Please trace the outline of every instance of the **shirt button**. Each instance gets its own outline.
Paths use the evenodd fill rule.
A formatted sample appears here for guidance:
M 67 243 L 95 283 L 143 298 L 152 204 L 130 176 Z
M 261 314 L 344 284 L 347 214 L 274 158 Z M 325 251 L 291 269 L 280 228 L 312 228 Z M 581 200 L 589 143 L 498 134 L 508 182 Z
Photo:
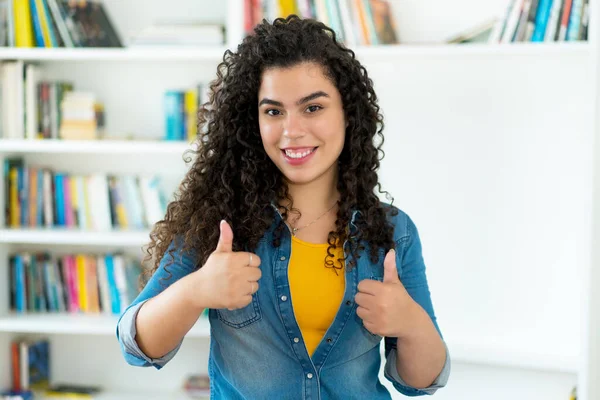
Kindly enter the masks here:
M 327 338 L 326 341 L 327 343 L 331 343 L 332 341 L 332 339 L 331 338 Z
M 282 294 L 281 299 L 282 301 L 286 301 L 287 300 L 287 296 L 283 295 Z
M 308 373 L 307 376 L 308 379 L 312 379 L 313 375 L 312 373 Z
M 299 343 L 300 339 L 299 341 L 299 337 L 298 339 L 297 337 L 293 339 L 295 343 Z
M 280 259 L 281 261 L 285 261 L 286 259 L 286 257 L 285 256 L 281 256 Z
M 351 305 L 351 301 L 349 300 L 347 300 L 346 303 L 347 306 L 350 306 Z

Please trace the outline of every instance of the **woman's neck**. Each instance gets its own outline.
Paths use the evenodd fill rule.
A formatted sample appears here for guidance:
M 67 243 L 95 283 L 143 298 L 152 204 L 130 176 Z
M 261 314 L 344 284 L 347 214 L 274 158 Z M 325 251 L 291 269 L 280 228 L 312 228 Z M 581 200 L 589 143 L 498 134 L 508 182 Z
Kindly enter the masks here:
M 298 184 L 288 183 L 288 188 L 290 196 L 293 200 L 293 207 L 301 212 L 303 216 L 309 217 L 313 214 L 319 214 L 331 208 L 334 203 L 339 200 L 339 193 L 336 186 L 337 178 L 325 175 L 320 178 L 311 182 L 304 184 Z M 288 207 L 291 205 L 283 203 Z

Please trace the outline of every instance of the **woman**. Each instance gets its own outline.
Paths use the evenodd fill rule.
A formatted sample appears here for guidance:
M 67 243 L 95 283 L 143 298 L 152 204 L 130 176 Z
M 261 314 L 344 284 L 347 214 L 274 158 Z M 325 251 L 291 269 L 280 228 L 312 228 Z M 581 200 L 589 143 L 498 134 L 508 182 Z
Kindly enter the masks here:
M 117 334 L 126 360 L 132 365 L 161 367 L 175 355 L 184 337 L 205 309 L 209 309 L 211 348 L 208 364 L 212 399 L 390 399 L 390 394 L 377 378 L 381 363 L 380 342 L 385 337 L 385 375 L 399 392 L 412 396 L 430 394 L 446 384 L 450 369 L 450 360 L 435 318 L 428 288 L 418 232 L 411 219 L 397 208 L 380 202 L 375 193 L 383 124 L 372 82 L 352 52 L 336 42 L 334 32 L 321 23 L 292 17 L 258 25 L 234 53 L 227 52 L 211 87 L 211 100 L 199 112 L 202 133 L 196 157 L 164 219 L 155 225 L 148 250 L 154 261 L 146 287 L 119 319 Z M 374 145 L 375 135 L 381 139 L 379 147 Z

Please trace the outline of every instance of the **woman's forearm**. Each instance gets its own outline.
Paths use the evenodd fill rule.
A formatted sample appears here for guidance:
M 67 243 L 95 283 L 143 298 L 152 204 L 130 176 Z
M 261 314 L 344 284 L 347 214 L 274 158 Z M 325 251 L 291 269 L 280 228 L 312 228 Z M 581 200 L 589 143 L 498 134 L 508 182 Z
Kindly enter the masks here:
M 415 388 L 420 389 L 429 387 L 435 380 L 441 372 L 445 364 L 446 358 L 446 352 L 444 344 L 434 325 L 426 312 L 419 308 L 417 322 L 413 333 L 410 337 L 398 338 L 397 343 L 397 353 L 396 366 L 399 376 L 409 385 Z
M 135 339 L 140 349 L 150 358 L 160 358 L 175 348 L 197 321 L 205 308 L 198 305 L 199 301 L 191 301 L 189 293 L 193 293 L 190 288 L 191 276 L 189 275 L 174 283 L 158 295 L 145 302 L 140 308 L 135 322 L 137 331 Z M 196 293 L 201 292 L 199 289 Z

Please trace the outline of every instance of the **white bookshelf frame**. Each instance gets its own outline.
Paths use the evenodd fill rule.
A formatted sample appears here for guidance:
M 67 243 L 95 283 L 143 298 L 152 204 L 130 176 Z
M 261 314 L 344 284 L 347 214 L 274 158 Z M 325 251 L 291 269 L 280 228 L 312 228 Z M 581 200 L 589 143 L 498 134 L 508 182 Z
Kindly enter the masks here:
M 115 328 L 118 318 L 117 316 L 100 314 L 96 315 L 84 314 L 64 315 L 66 314 L 47 314 L 39 313 L 37 314 L 13 314 L 0 318 L 0 332 L 11 332 L 45 334 L 97 335 L 115 335 Z M 208 338 L 210 335 L 210 325 L 205 317 L 201 317 L 196 324 L 188 334 L 187 337 L 192 338 Z
M 35 228 L 25 229 L 0 229 L 0 244 L 54 245 L 101 246 L 134 247 L 140 247 L 149 240 L 149 230 L 138 231 L 134 230 L 88 231 L 77 229 L 43 228 Z
M 34 139 L 30 140 L 0 139 L 0 154 L 10 155 L 19 154 L 49 154 L 56 155 L 79 154 L 102 155 L 131 155 L 140 153 L 146 156 L 161 156 L 170 157 L 183 155 L 186 150 L 195 149 L 194 146 L 184 142 L 169 141 L 115 140 L 94 140 L 68 141 L 57 139 L 46 139 L 42 140 Z
M 120 61 L 124 62 L 143 61 L 168 62 L 183 61 L 195 61 L 215 63 L 222 60 L 225 47 L 186 48 L 158 47 L 128 48 L 106 48 L 102 49 L 82 48 L 73 49 L 67 48 L 46 49 L 30 48 L 0 48 L 0 60 L 13 60 L 55 62 L 77 61 L 96 62 L 109 62 Z M 362 46 L 353 49 L 358 58 L 365 59 L 373 59 L 394 61 L 418 56 L 422 57 L 477 56 L 538 55 L 583 53 L 591 51 L 592 46 L 591 42 L 572 42 L 568 43 L 522 43 L 489 45 L 485 44 L 472 44 L 466 45 L 454 44 L 442 45 L 438 44 L 422 45 L 403 44 L 397 45 Z

